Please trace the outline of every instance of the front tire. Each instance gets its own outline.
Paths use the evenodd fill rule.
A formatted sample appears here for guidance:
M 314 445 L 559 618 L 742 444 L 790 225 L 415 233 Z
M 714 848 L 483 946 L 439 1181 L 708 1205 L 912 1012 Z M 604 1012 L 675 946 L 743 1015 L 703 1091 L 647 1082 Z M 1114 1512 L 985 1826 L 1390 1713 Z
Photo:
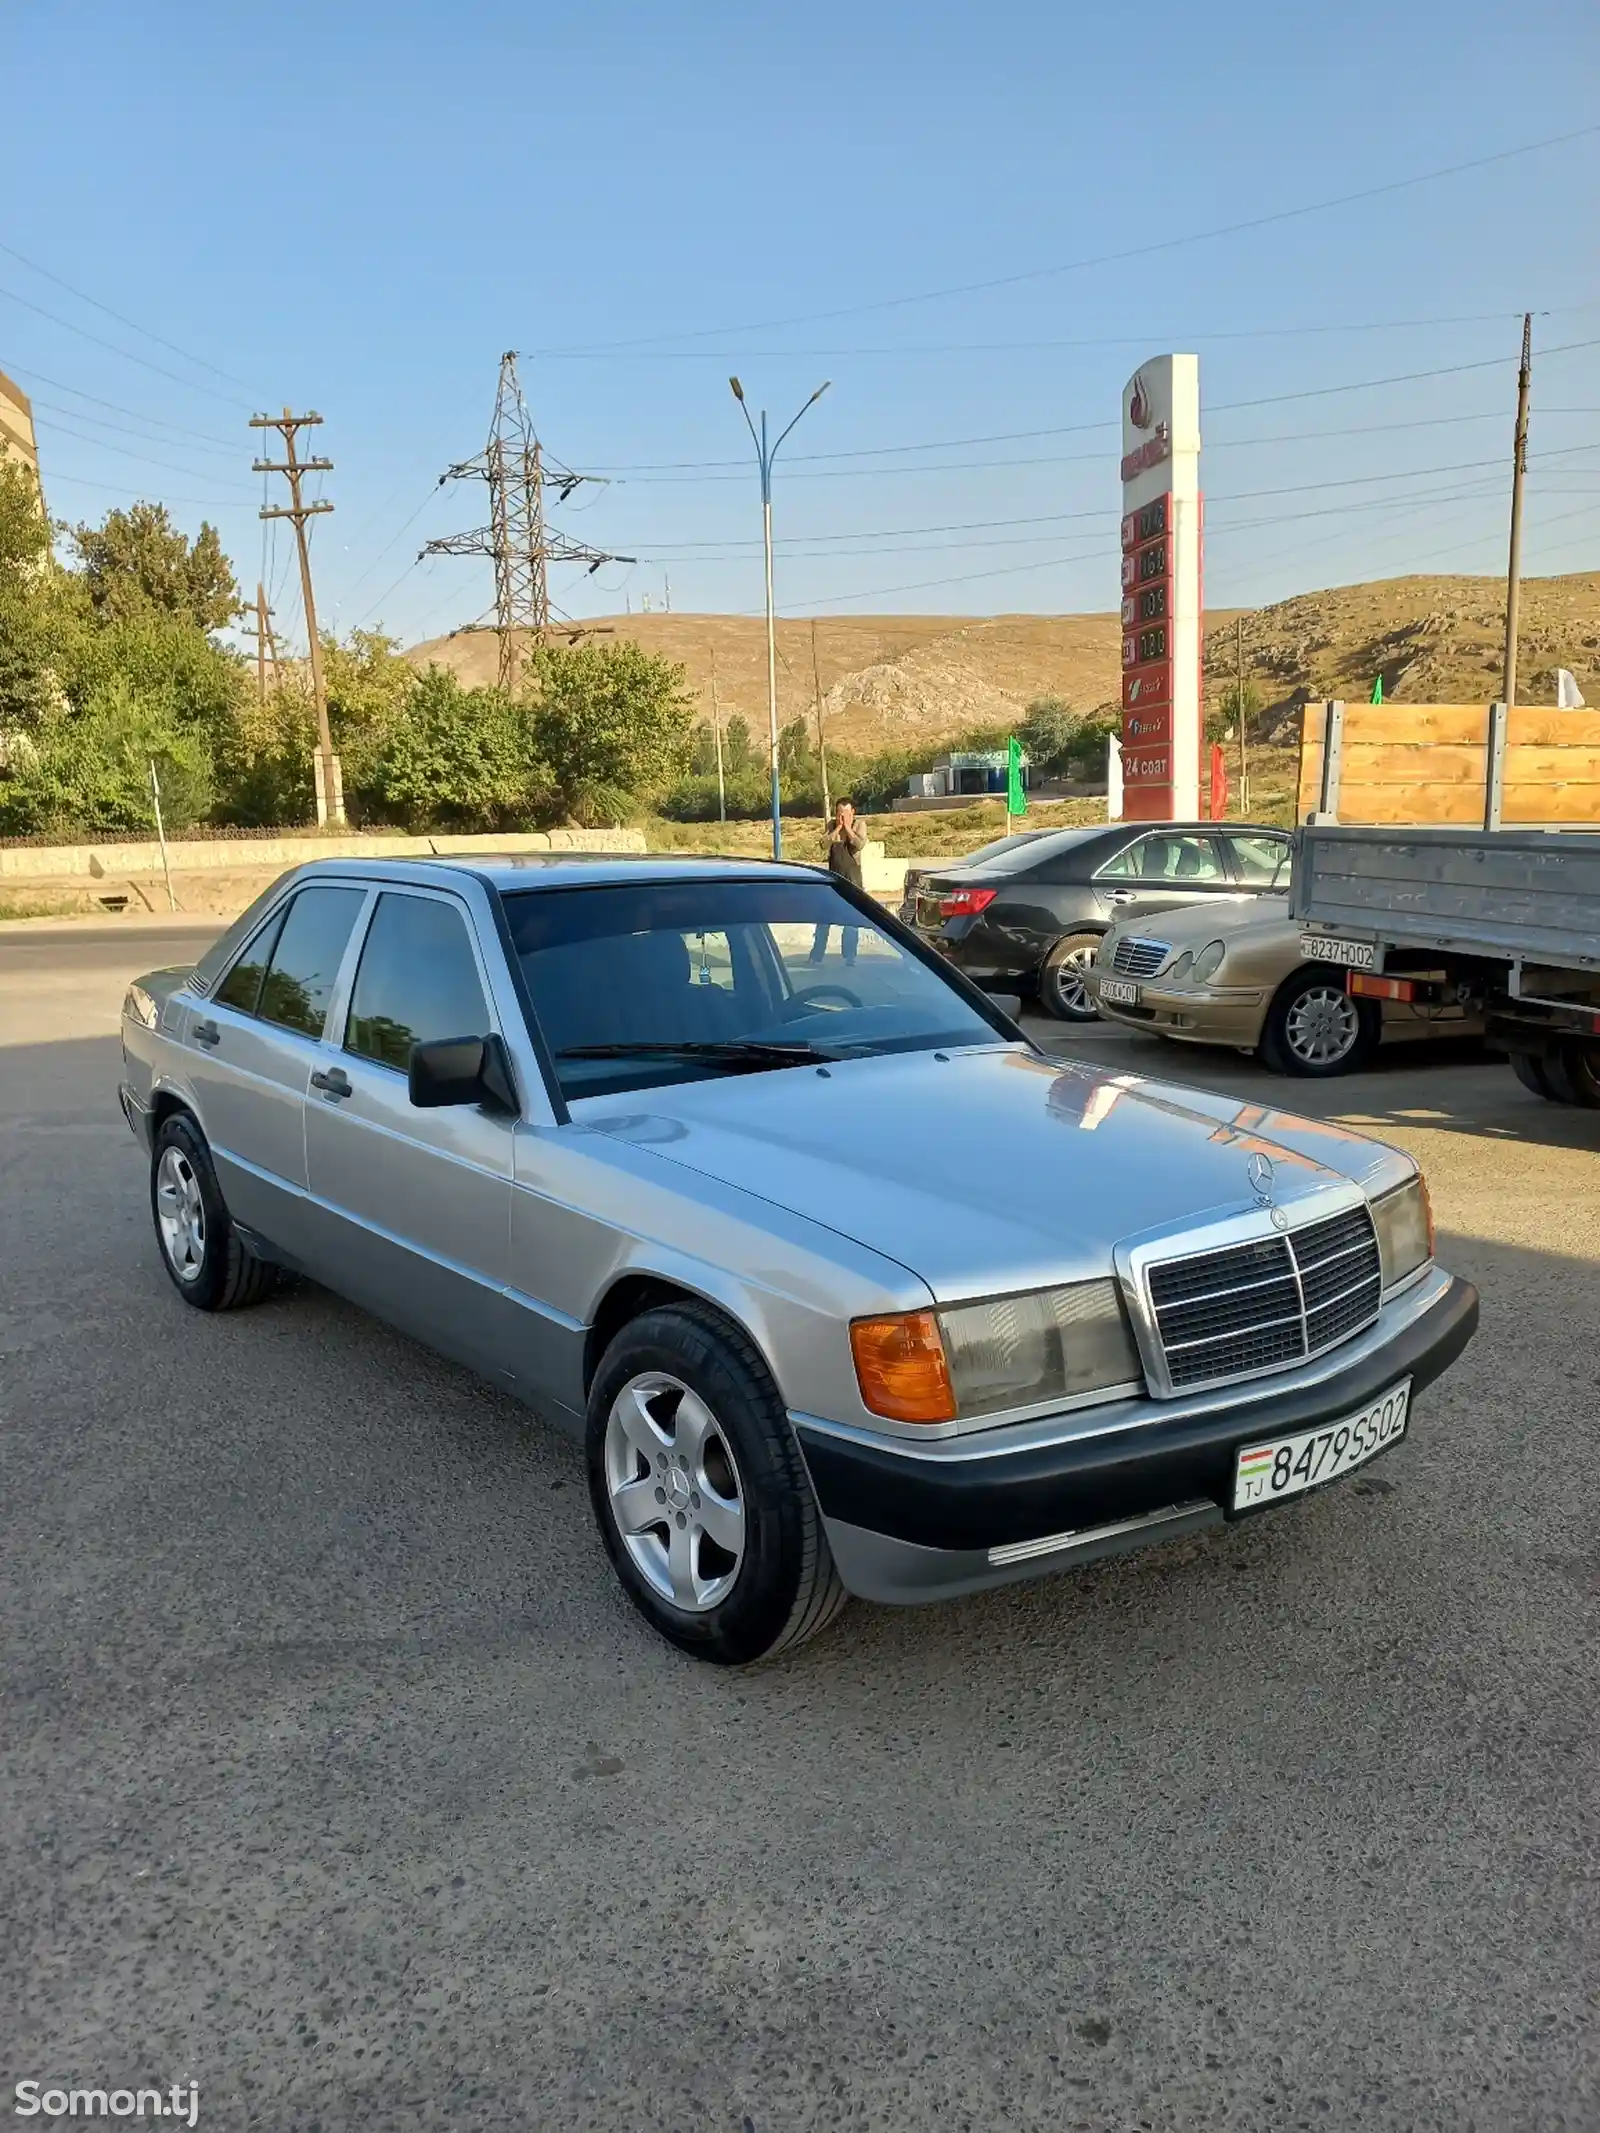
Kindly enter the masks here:
M 204 1136 L 191 1116 L 175 1111 L 160 1124 L 152 1153 L 150 1188 L 152 1212 L 162 1262 L 180 1296 L 195 1309 L 215 1311 L 246 1307 L 265 1299 L 277 1284 L 277 1270 L 251 1253 L 229 1219 Z
M 1086 982 L 1087 971 L 1097 957 L 1101 936 L 1093 932 L 1079 932 L 1064 937 L 1053 946 L 1045 959 L 1039 978 L 1039 1003 L 1052 1018 L 1071 1024 L 1088 1024 L 1100 1019 Z
M 706 1306 L 686 1301 L 649 1311 L 623 1329 L 603 1356 L 590 1393 L 585 1451 L 592 1508 L 613 1568 L 635 1607 L 662 1636 L 696 1658 L 722 1665 L 746 1665 L 788 1651 L 826 1628 L 846 1604 L 811 1487 L 776 1389 L 759 1352 L 743 1332 Z
M 1262 1062 L 1276 1073 L 1307 1078 L 1329 1078 L 1361 1070 L 1370 1063 L 1381 1040 L 1381 1016 L 1374 1003 L 1348 994 L 1340 971 L 1312 966 L 1297 972 L 1276 993 L 1266 1017 L 1259 1049 Z

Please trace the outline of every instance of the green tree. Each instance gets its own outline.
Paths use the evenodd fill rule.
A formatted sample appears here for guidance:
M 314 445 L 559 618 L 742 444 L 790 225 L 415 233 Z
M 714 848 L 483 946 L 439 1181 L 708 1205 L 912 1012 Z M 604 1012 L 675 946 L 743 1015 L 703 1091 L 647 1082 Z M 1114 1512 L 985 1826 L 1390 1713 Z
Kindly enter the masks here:
M 644 651 L 629 639 L 543 648 L 536 650 L 528 724 L 535 754 L 548 766 L 560 804 L 571 818 L 594 826 L 616 821 L 684 768 L 688 753 L 691 708 L 683 668 Z
M 97 615 L 111 621 L 128 620 L 153 608 L 185 620 L 204 633 L 225 627 L 241 611 L 238 586 L 215 529 L 205 521 L 193 543 L 173 523 L 164 505 L 140 501 L 127 510 L 111 510 L 100 527 L 78 525 L 70 539 L 81 561 L 90 599 Z
M 702 721 L 693 726 L 690 745 L 690 766 L 693 776 L 714 778 L 717 770 L 717 743 L 715 731 L 710 722 Z
M 1057 771 L 1070 754 L 1083 719 L 1060 696 L 1046 695 L 1031 702 L 1018 735 L 1035 778 Z
M 727 721 L 724 730 L 724 746 L 725 768 L 730 774 L 746 771 L 756 766 L 757 757 L 749 725 L 743 717 L 736 714 Z
M 1207 716 L 1205 726 L 1207 740 L 1219 741 L 1236 729 L 1242 715 L 1249 733 L 1249 723 L 1261 709 L 1261 695 L 1255 684 L 1247 677 L 1241 682 L 1236 679 L 1225 686 L 1216 705 Z
M 815 779 L 818 773 L 818 758 L 805 718 L 798 716 L 779 730 L 779 761 L 781 779 L 799 781 Z
M 381 731 L 397 716 L 403 714 L 420 680 L 416 670 L 402 655 L 398 641 L 380 632 L 356 629 L 342 642 L 330 632 L 322 635 L 323 665 L 330 723 L 336 747 Z M 309 675 L 304 684 L 309 692 Z

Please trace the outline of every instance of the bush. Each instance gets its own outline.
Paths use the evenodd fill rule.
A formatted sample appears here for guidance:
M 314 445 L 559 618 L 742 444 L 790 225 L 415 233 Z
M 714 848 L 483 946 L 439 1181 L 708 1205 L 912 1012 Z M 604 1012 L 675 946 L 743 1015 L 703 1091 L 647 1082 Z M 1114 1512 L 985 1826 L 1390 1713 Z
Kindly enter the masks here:
M 163 823 L 169 831 L 185 829 L 208 816 L 213 800 L 213 761 L 204 735 L 175 724 L 164 704 L 141 698 L 126 678 L 118 677 L 89 698 L 81 710 L 57 709 L 46 715 L 32 736 L 32 746 L 12 777 L 0 786 L 0 824 L 12 831 L 42 830 L 65 837 L 109 833 L 149 836 L 156 827 L 149 771 L 153 760 L 160 785 Z
M 529 731 L 535 752 L 549 767 L 553 788 L 564 811 L 577 822 L 598 826 L 618 821 L 635 811 L 644 796 L 658 791 L 686 767 L 691 733 L 690 705 L 682 667 L 651 655 L 629 640 L 538 648 L 534 656 L 534 691 L 529 714 Z
M 414 831 L 437 825 L 464 831 L 489 831 L 524 823 L 548 796 L 549 778 L 531 749 L 523 714 L 496 689 L 464 690 L 451 672 L 430 666 L 402 704 L 374 734 L 354 745 L 345 759 L 346 781 L 368 818 L 392 821 Z

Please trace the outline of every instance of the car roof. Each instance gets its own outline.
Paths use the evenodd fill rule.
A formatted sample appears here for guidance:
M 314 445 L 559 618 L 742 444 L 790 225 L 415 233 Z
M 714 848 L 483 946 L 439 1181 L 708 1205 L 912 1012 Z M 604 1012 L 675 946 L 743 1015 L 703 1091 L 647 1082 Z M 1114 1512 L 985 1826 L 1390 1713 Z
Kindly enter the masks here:
M 814 881 L 823 870 L 809 865 L 752 858 L 729 858 L 701 855 L 559 852 L 526 854 L 472 853 L 386 860 L 380 857 L 313 861 L 303 870 L 303 879 L 321 876 L 420 883 L 465 874 L 486 882 L 503 892 L 640 882 L 640 878 L 665 880 L 771 877 Z

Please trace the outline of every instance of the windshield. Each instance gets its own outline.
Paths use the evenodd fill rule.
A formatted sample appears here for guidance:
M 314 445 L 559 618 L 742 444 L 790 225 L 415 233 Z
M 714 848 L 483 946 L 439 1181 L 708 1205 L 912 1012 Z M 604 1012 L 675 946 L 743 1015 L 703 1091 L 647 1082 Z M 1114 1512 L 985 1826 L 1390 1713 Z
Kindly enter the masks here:
M 512 941 L 567 1100 L 689 1080 L 883 1052 L 1004 1042 L 1005 1038 L 936 971 L 908 952 L 825 881 L 696 880 L 510 893 L 504 898 Z

